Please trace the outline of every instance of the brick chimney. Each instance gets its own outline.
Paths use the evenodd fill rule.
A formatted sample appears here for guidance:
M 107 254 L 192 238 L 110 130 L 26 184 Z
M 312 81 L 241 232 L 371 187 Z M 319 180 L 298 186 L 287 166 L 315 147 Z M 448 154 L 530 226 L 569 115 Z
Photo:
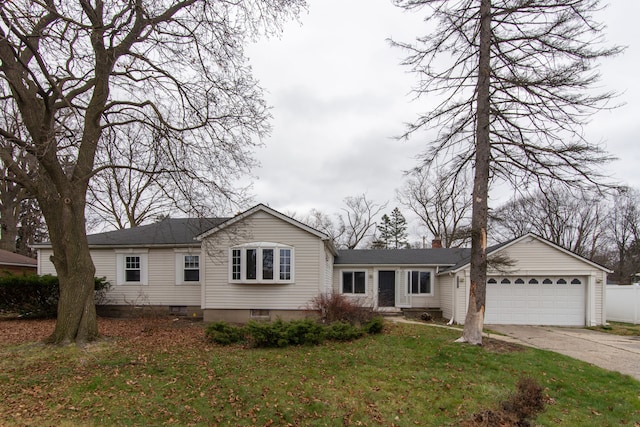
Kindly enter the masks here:
M 437 235 L 432 241 L 432 248 L 442 248 L 442 241 L 439 236 L 438 238 Z

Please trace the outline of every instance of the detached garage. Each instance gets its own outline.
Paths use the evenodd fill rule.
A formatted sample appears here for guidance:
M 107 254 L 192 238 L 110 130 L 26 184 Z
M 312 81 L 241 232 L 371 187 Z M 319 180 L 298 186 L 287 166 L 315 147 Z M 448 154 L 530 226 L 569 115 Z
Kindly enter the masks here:
M 488 270 L 485 320 L 485 324 L 554 325 L 559 326 L 588 326 L 604 324 L 606 320 L 606 309 L 605 292 L 606 276 L 609 270 L 533 234 L 528 234 L 499 246 L 489 248 L 488 252 L 489 260 L 496 256 L 510 260 L 508 266 Z M 468 262 L 441 273 L 452 275 L 454 279 L 450 285 L 455 296 L 453 300 L 455 306 L 451 311 L 455 322 L 463 324 L 469 299 L 470 267 Z

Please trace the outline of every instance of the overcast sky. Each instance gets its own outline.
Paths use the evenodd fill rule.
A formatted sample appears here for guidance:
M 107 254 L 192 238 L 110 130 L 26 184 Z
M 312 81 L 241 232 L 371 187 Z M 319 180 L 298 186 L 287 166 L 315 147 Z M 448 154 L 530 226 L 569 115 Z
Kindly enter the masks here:
M 409 94 L 416 78 L 399 65 L 404 52 L 390 46 L 387 39 L 409 41 L 428 32 L 420 14 L 405 12 L 391 5 L 391 0 L 310 0 L 309 12 L 301 17 L 300 22 L 287 24 L 281 38 L 261 41 L 249 47 L 247 53 L 256 76 L 267 91 L 267 101 L 273 108 L 273 132 L 256 154 L 262 166 L 253 171 L 257 178 L 254 182 L 255 203 L 264 203 L 282 212 L 303 214 L 313 208 L 329 213 L 339 212 L 345 197 L 366 193 L 366 197 L 379 203 L 389 202 L 389 213 L 397 204 L 394 191 L 403 184 L 403 171 L 417 165 L 415 157 L 423 151 L 428 141 L 415 138 L 407 142 L 393 139 L 404 130 L 403 122 L 413 121 L 422 107 Z M 599 20 L 607 24 L 606 39 L 611 43 L 629 46 L 621 56 L 601 62 L 602 89 L 619 91 L 625 105 L 614 111 L 600 111 L 589 127 L 587 136 L 591 141 L 604 143 L 608 151 L 620 158 L 607 169 L 617 181 L 640 189 L 640 150 L 637 146 L 637 137 L 640 133 L 640 85 L 637 78 L 640 67 L 640 0 L 614 0 Z M 505 198 L 504 189 L 501 194 L 493 194 L 494 199 Z

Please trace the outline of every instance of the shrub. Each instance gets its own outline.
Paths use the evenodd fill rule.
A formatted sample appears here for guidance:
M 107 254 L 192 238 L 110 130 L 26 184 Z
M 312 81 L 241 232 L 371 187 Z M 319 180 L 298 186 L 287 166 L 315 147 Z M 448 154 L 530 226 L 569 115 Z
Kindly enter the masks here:
M 3 310 L 17 313 L 25 317 L 55 317 L 57 310 L 59 295 L 59 284 L 57 276 L 47 275 L 39 276 L 34 274 L 32 275 L 8 275 L 0 278 L 0 309 Z M 104 299 L 104 296 L 110 287 L 110 283 L 104 278 L 95 278 L 94 287 L 96 291 L 96 300 Z
M 249 321 L 245 326 L 245 330 L 255 347 L 285 347 L 290 344 L 287 335 L 287 326 L 280 318 L 274 322 L 269 323 L 265 322 Z
M 286 326 L 286 336 L 289 345 L 316 345 L 322 343 L 325 338 L 325 331 L 322 325 L 311 319 L 306 319 L 302 320 L 294 320 L 289 322 Z
M 372 335 L 374 334 L 378 334 L 382 332 L 384 327 L 384 322 L 382 317 L 378 316 L 376 316 L 367 322 L 363 327 L 364 331 L 368 334 Z
M 326 335 L 327 339 L 335 341 L 349 341 L 357 339 L 361 337 L 364 333 L 362 329 L 355 326 L 349 323 L 345 322 L 334 322 L 326 327 Z
M 363 307 L 360 300 L 349 298 L 342 294 L 333 291 L 332 293 L 320 294 L 312 299 L 308 306 L 308 308 L 319 313 L 322 321 L 326 323 L 341 322 L 347 322 L 354 325 L 362 325 L 369 321 L 374 315 L 371 307 Z
M 220 321 L 209 324 L 204 332 L 208 340 L 215 343 L 223 345 L 228 345 L 239 342 L 244 340 L 245 336 L 243 328 L 230 325 L 223 321 Z
M 245 340 L 249 341 L 254 347 L 285 347 L 291 345 L 319 345 L 326 339 L 337 341 L 350 341 L 362 337 L 366 332 L 371 334 L 378 333 L 382 330 L 382 318 L 374 318 L 363 328 L 345 322 L 335 322 L 329 325 L 322 325 L 312 319 L 296 320 L 285 322 L 280 319 L 273 322 L 259 322 L 252 320 L 243 327 L 232 326 L 224 322 L 216 322 L 209 325 L 205 333 L 208 341 L 223 345 L 227 345 Z

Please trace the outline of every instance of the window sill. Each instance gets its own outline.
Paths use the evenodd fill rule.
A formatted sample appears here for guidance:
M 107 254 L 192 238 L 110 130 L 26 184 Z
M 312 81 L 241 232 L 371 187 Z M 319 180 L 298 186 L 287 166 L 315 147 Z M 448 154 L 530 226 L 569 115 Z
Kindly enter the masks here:
M 292 281 L 249 281 L 247 280 L 243 281 L 239 281 L 235 280 L 237 281 L 230 281 L 229 284 L 238 285 L 290 285 L 295 283 Z

